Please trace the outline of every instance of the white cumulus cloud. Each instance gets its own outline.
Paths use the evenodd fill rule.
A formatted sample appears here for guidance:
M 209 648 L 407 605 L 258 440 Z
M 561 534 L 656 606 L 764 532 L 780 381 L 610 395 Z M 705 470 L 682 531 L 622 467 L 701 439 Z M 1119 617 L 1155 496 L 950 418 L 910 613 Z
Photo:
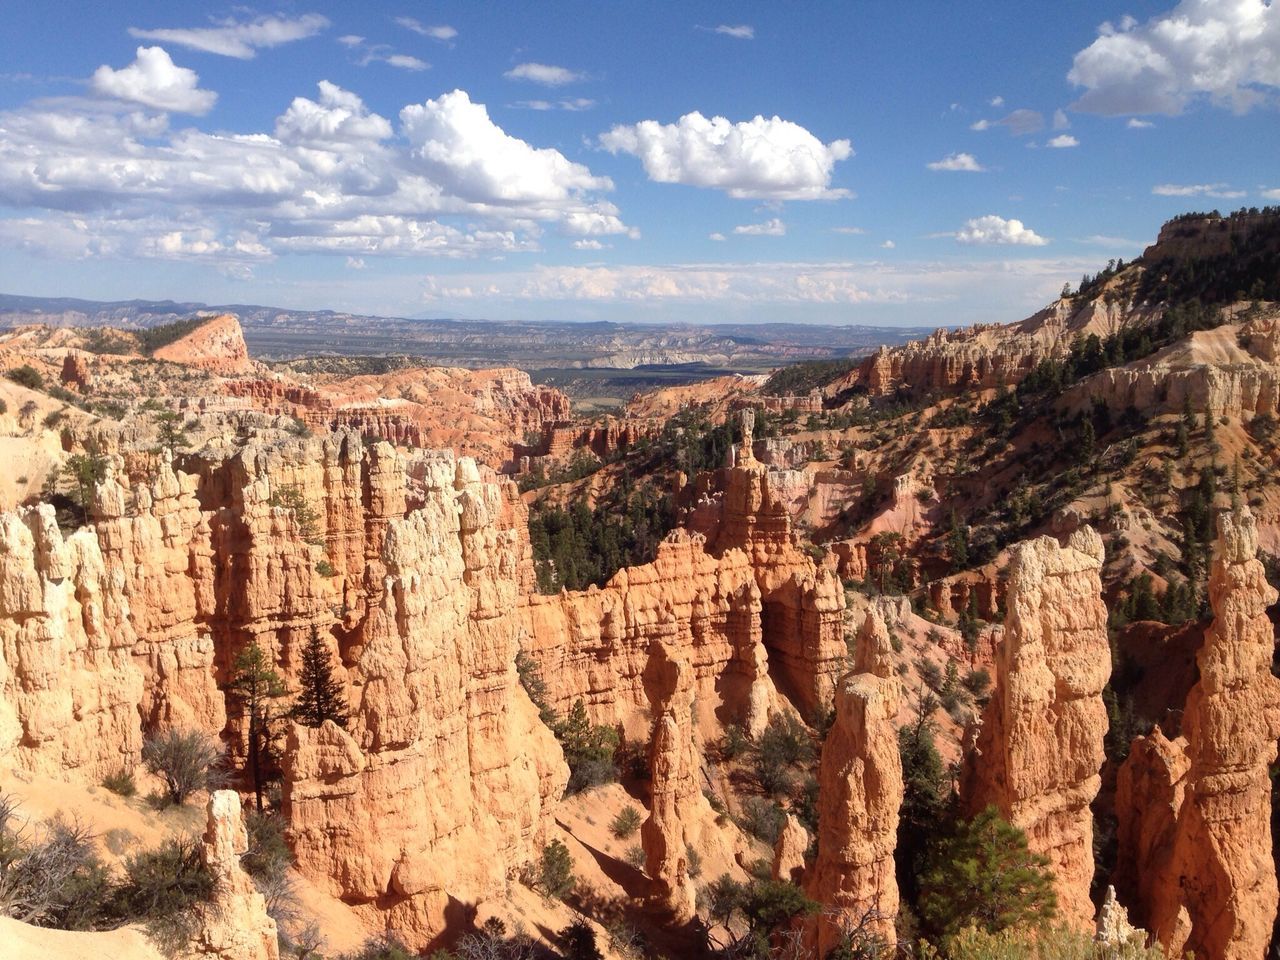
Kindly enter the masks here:
M 1069 148 L 1078 146 L 1079 142 L 1076 137 L 1069 134 L 1061 134 L 1054 137 L 1047 142 L 1046 146 L 1052 148 Z
M 976 172 L 982 172 L 986 169 L 969 153 L 960 152 L 950 154 L 940 160 L 928 163 L 928 169 L 936 171 Z
M 319 81 L 319 102 L 296 96 L 284 114 L 277 118 L 274 135 L 282 141 L 298 143 L 346 143 L 389 138 L 392 133 L 391 123 L 378 114 L 370 112 L 359 96 L 343 89 L 328 81 Z
M 527 81 L 550 87 L 564 86 L 585 79 L 585 75 L 561 66 L 551 65 L 534 62 L 525 62 L 503 73 L 507 79 Z
M 1103 23 L 1096 41 L 1076 54 L 1067 79 L 1085 91 L 1073 108 L 1105 115 L 1138 114 L 1179 114 L 1193 101 L 1201 98 L 1241 113 L 1271 98 L 1280 84 L 1280 4 L 1258 0 L 1182 0 L 1173 10 L 1140 24 L 1128 17 L 1118 25 Z
M 598 139 L 601 147 L 612 153 L 628 153 L 639 157 L 650 180 L 721 189 L 733 197 L 784 200 L 830 199 L 850 196 L 849 191 L 829 186 L 835 163 L 853 155 L 849 139 L 837 139 L 826 145 L 801 125 L 774 116 L 735 123 L 721 116 L 707 118 L 695 111 L 668 125 L 651 119 L 632 125 L 617 125 Z
M 213 27 L 151 29 L 129 28 L 129 33 L 136 38 L 170 43 L 210 53 L 241 59 L 252 59 L 259 48 L 269 48 L 313 36 L 329 26 L 329 20 L 320 14 L 309 13 L 296 17 L 274 16 L 262 16 L 246 21 L 229 18 L 216 22 Z
M 585 191 L 613 189 L 609 178 L 593 176 L 586 166 L 569 161 L 557 149 L 538 148 L 505 133 L 490 118 L 484 105 L 472 102 L 465 91 L 456 90 L 424 103 L 407 106 L 399 112 L 404 131 L 411 144 L 414 157 L 439 181 L 462 198 L 495 202 L 559 201 Z
M 215 92 L 199 89 L 199 78 L 194 70 L 176 66 L 166 51 L 158 47 L 137 47 L 135 62 L 117 71 L 106 65 L 100 66 L 91 77 L 90 88 L 98 94 L 144 105 L 159 110 L 200 115 L 209 112 L 218 98 Z
M 966 221 L 964 227 L 953 235 L 959 243 L 983 245 L 1018 245 L 1041 246 L 1047 244 L 1048 240 L 1040 236 L 1017 219 L 1007 219 L 994 215 L 987 215 Z
M 772 218 L 762 223 L 741 225 L 733 227 L 733 233 L 737 235 L 756 236 L 782 236 L 786 234 L 785 224 L 779 218 Z

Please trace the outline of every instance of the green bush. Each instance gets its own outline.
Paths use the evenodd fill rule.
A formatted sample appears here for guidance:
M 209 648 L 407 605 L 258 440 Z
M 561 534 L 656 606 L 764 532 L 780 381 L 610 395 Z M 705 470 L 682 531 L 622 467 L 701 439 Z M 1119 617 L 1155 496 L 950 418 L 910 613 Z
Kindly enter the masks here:
M 31 389 L 40 390 L 43 386 L 43 377 L 38 370 L 29 364 L 25 364 L 11 369 L 6 373 L 7 378 L 18 385 Z
M 566 845 L 558 839 L 554 839 L 545 845 L 535 870 L 533 886 L 549 899 L 562 899 L 572 892 L 576 883 L 573 868 L 571 855 Z
M 175 952 L 189 944 L 194 933 L 199 905 L 210 901 L 215 883 L 204 865 L 200 843 L 192 839 L 170 839 L 159 847 L 128 858 L 124 866 L 125 877 L 116 892 L 115 900 L 118 913 L 122 918 L 143 923 L 152 937 L 166 951 Z
M 570 777 L 566 790 L 567 794 L 574 794 L 589 788 L 618 780 L 616 754 L 621 741 L 614 727 L 591 724 L 583 701 L 580 697 L 575 702 L 568 715 L 555 723 L 553 730 L 562 747 L 566 761 L 570 768 Z
M 416 960 L 416 954 L 410 951 L 391 935 L 383 935 L 369 940 L 357 951 L 353 953 L 346 953 L 339 956 L 338 960 Z
M 620 839 L 625 839 L 631 836 L 639 827 L 644 819 L 641 813 L 636 807 L 629 805 L 619 812 L 613 819 L 610 826 L 611 831 L 614 837 Z
M 122 797 L 131 797 L 135 795 L 137 790 L 135 779 L 132 771 L 126 768 L 121 769 L 104 777 L 101 785 L 108 790 Z

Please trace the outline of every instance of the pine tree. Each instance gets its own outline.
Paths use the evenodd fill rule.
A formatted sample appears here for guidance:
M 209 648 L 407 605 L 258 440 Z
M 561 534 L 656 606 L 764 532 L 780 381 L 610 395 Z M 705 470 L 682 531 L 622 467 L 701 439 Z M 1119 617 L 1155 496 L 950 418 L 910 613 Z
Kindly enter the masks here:
M 1056 915 L 1056 900 L 1048 858 L 1029 851 L 1024 832 L 1004 820 L 992 805 L 969 821 L 959 824 L 954 834 L 935 845 L 920 881 L 921 891 L 920 907 L 925 920 L 940 935 L 949 938 L 970 925 L 990 934 L 1021 925 L 1031 926 Z
M 290 713 L 291 717 L 306 726 L 316 728 L 328 719 L 344 729 L 347 724 L 345 693 L 342 683 L 334 677 L 332 663 L 328 649 L 321 639 L 318 629 L 313 625 L 310 638 L 302 652 L 302 664 L 299 678 L 300 690 Z
M 263 798 L 269 765 L 273 763 L 280 734 L 279 721 L 288 714 L 277 706 L 277 702 L 286 695 L 285 684 L 255 639 L 234 660 L 228 691 L 249 720 L 247 739 L 248 759 L 258 813 L 264 812 Z

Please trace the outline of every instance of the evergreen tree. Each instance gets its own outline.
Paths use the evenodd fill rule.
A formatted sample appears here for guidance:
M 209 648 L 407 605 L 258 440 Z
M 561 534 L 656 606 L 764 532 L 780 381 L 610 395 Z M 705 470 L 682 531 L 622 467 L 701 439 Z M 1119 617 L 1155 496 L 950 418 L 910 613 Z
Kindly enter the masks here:
M 302 664 L 299 678 L 300 690 L 290 713 L 291 717 L 307 727 L 320 727 L 326 719 L 345 729 L 347 723 L 345 693 L 343 684 L 334 677 L 332 663 L 328 649 L 321 639 L 318 629 L 312 626 L 310 639 L 302 651 Z
M 274 762 L 280 733 L 279 722 L 286 714 L 277 704 L 286 694 L 285 684 L 255 639 L 234 660 L 228 691 L 240 707 L 249 724 L 246 743 L 250 773 L 254 788 L 257 812 L 262 813 L 264 808 L 263 798 L 270 766 Z
M 926 922 L 942 937 L 950 937 L 971 926 L 990 933 L 1021 926 L 1031 926 L 1054 917 L 1057 904 L 1047 857 L 1029 852 L 1025 833 L 1004 820 L 992 805 L 971 820 L 959 824 L 955 832 L 934 846 L 921 879 L 921 911 Z

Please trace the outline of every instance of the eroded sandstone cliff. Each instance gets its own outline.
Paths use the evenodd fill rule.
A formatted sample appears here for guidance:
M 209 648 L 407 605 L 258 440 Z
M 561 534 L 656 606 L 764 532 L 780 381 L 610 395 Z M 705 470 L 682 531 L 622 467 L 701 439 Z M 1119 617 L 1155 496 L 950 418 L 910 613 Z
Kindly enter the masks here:
M 1257 527 L 1248 507 L 1238 507 L 1219 516 L 1217 541 L 1209 584 L 1209 599 L 1215 617 L 1197 657 L 1201 678 L 1188 695 L 1180 735 L 1170 741 L 1158 729 L 1149 737 L 1137 739 L 1119 777 L 1116 803 L 1120 848 L 1117 878 L 1133 901 L 1135 920 L 1150 930 L 1172 956 L 1188 951 L 1205 958 L 1261 957 L 1269 943 L 1277 909 L 1277 883 L 1272 853 L 1269 767 L 1276 757 L 1276 740 L 1280 733 L 1280 681 L 1270 673 L 1275 634 L 1265 610 L 1278 599 L 1257 556 Z
M 994 803 L 1003 817 L 1026 832 L 1031 851 L 1048 856 L 1054 876 L 1060 917 L 1079 927 L 1093 926 L 1094 908 L 1088 897 L 1093 873 L 1093 823 L 1090 805 L 1099 790 L 1107 716 L 1101 695 L 1111 671 L 1106 609 L 1101 599 L 1102 540 L 1090 527 L 1081 527 L 1063 545 L 1047 535 L 1015 547 L 1010 564 L 1004 637 L 997 654 L 995 688 L 984 714 L 975 752 L 970 752 L 963 788 L 964 803 L 972 813 Z

